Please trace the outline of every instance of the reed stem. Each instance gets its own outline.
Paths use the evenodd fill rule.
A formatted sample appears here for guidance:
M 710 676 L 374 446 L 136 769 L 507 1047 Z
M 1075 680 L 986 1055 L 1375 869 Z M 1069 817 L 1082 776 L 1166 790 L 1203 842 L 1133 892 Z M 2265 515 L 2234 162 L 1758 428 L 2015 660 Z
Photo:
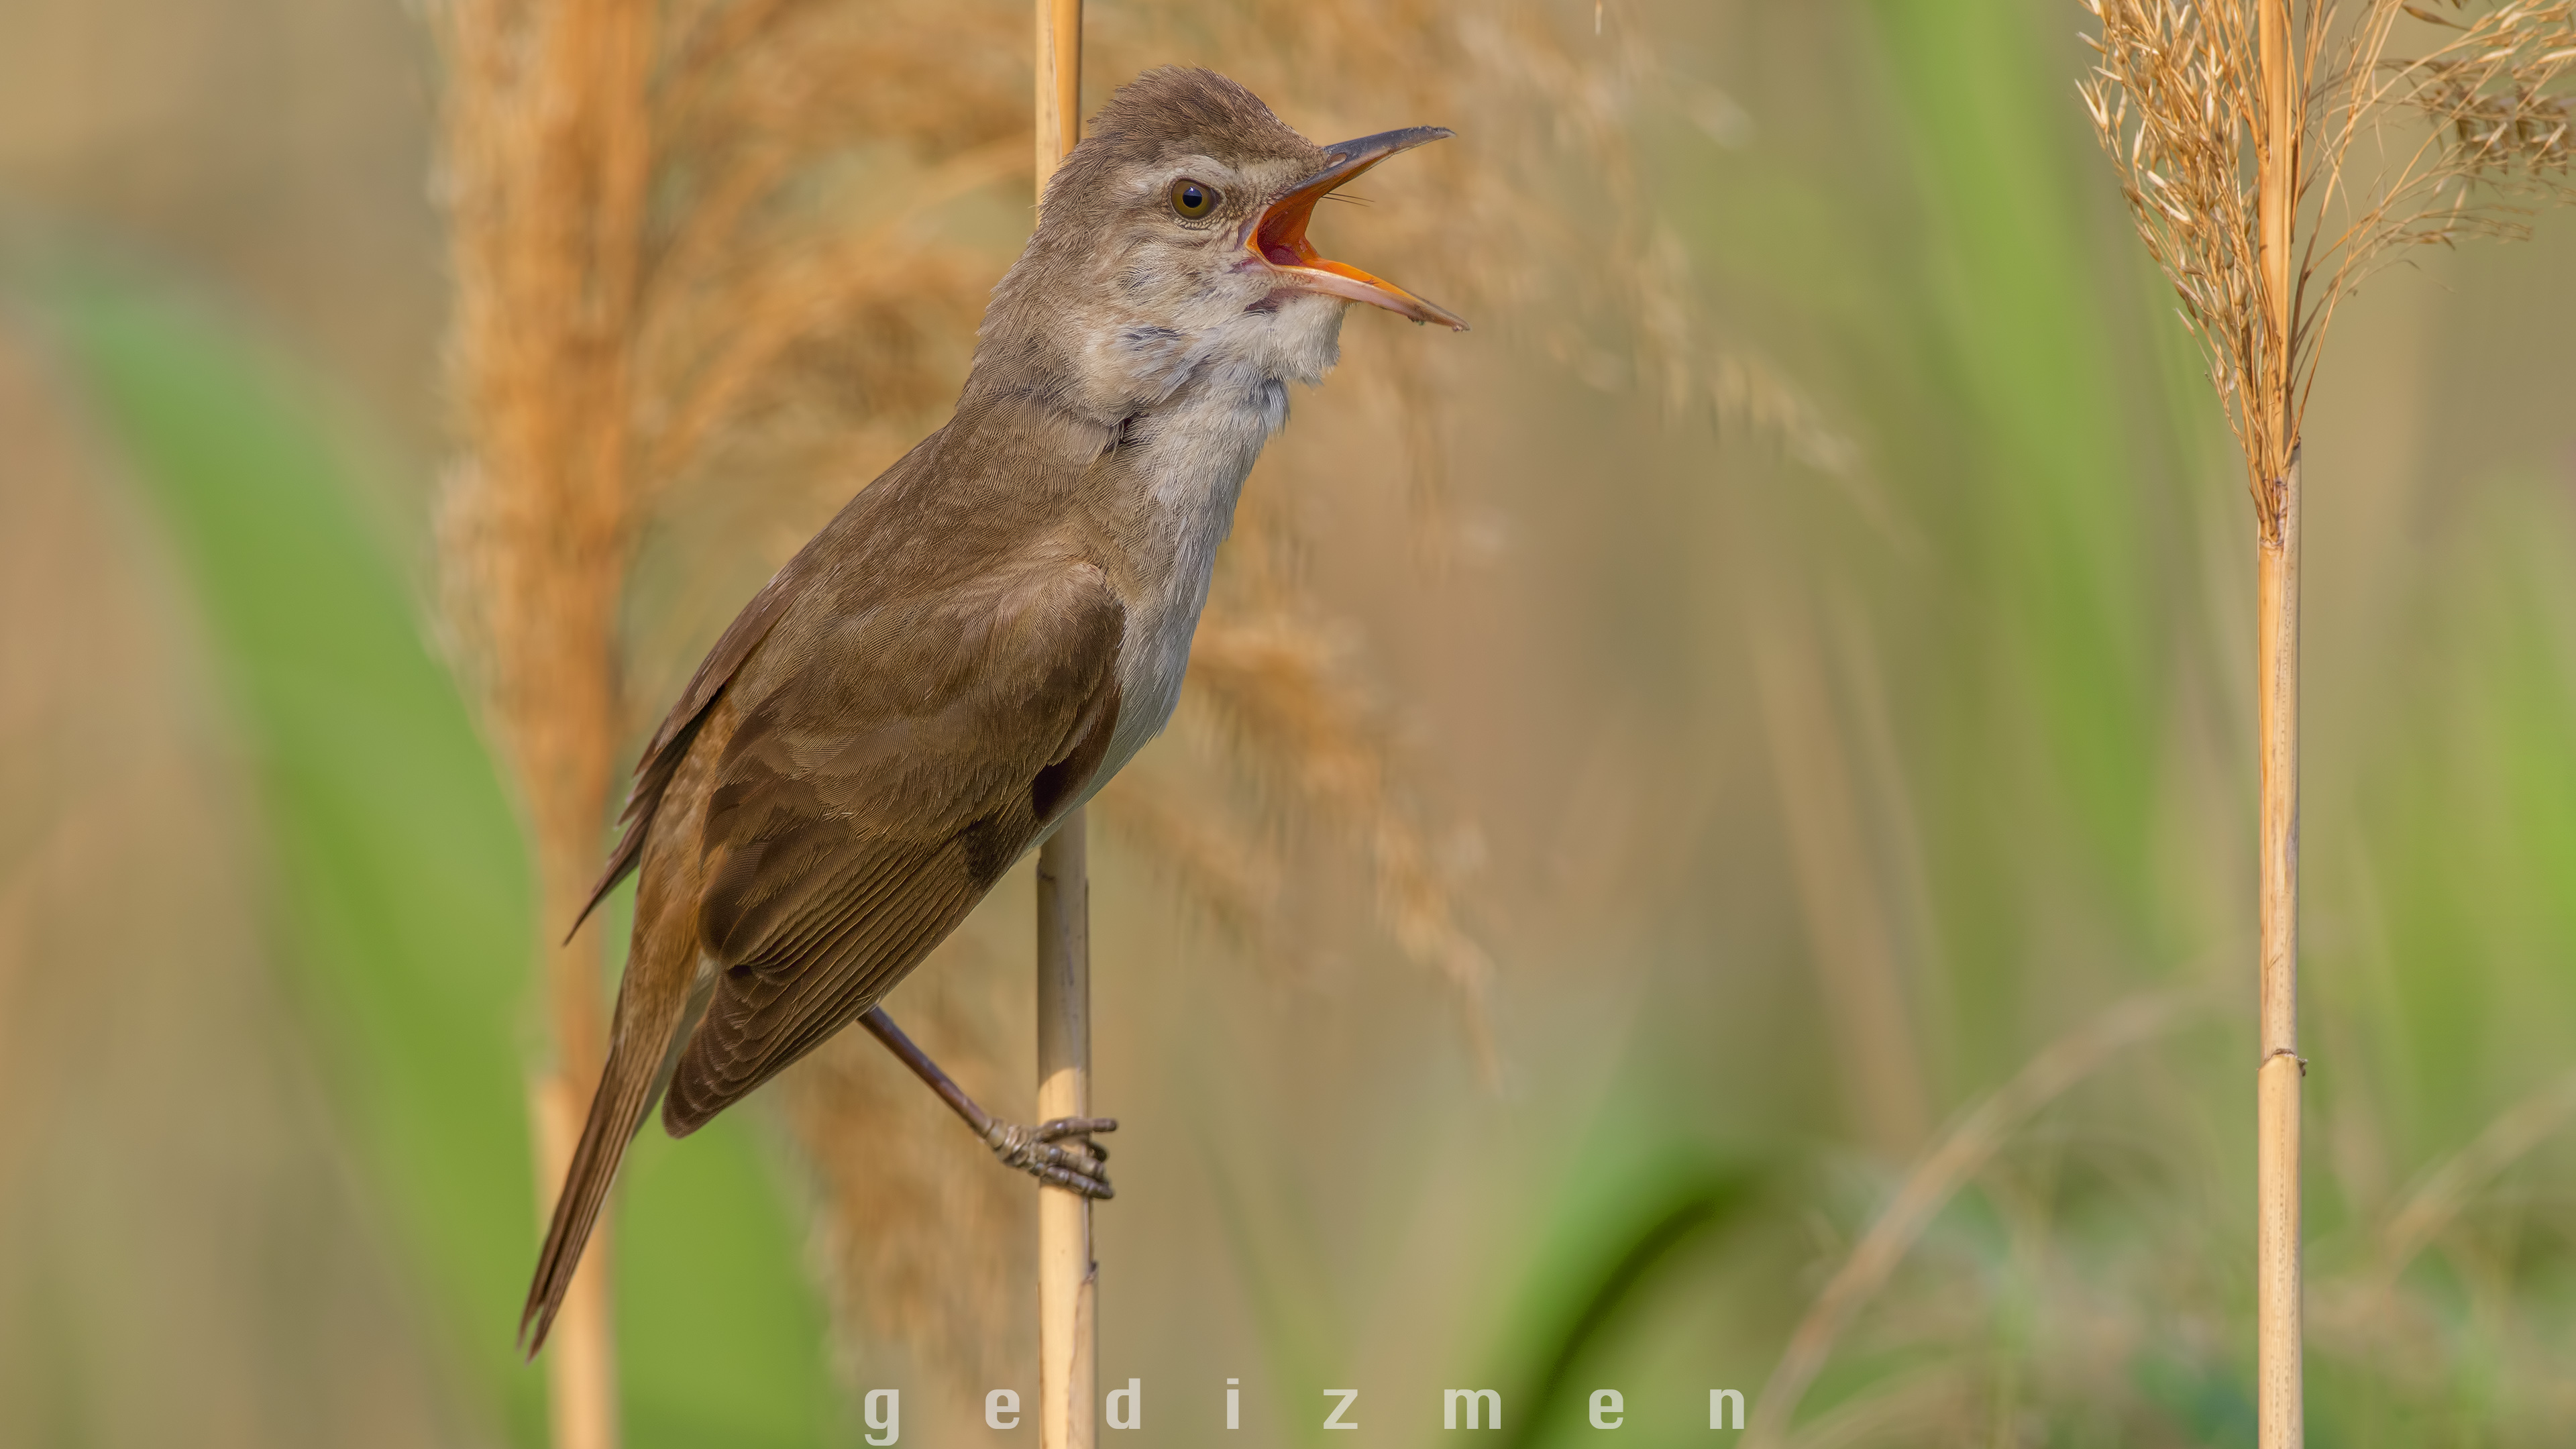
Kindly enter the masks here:
M 1082 0 L 1036 0 L 1035 177 L 1041 203 L 1046 183 L 1056 166 L 1078 141 L 1081 117 L 1079 87 L 1082 40 Z
M 1037 875 L 1039 1120 L 1090 1116 L 1090 1090 L 1087 853 L 1082 812 L 1077 809 L 1041 848 Z M 1039 1189 L 1040 1428 L 1042 1449 L 1091 1449 L 1096 1419 L 1096 1264 L 1092 1257 L 1091 1200 L 1079 1193 L 1047 1184 Z
M 2258 544 L 2259 725 L 2261 757 L 2260 858 L 2260 1065 L 2258 1069 L 2258 1441 L 2262 1449 L 2295 1449 L 2303 1443 L 2300 1144 L 2302 1063 L 2297 1055 L 2298 730 L 2300 463 L 2295 445 L 2277 494 L 2277 536 Z
M 2263 133 L 2256 152 L 2264 339 L 2261 405 L 2270 413 L 2269 439 L 2282 455 L 2262 460 L 2269 496 L 2258 510 L 2258 633 L 2260 1040 L 2257 1101 L 2257 1406 L 2260 1449 L 2298 1449 L 2303 1444 L 2300 1061 L 2296 1053 L 2299 543 L 2300 468 L 2292 397 L 2296 303 L 2293 255 L 2303 97 L 2295 84 L 2290 0 L 2265 0 L 2259 18 Z
M 1090 1017 L 1087 854 L 1084 811 L 1076 808 L 1041 847 L 1037 872 L 1038 1119 L 1042 1121 L 1090 1116 Z M 1096 1312 L 1097 1265 L 1092 1256 L 1091 1199 L 1068 1189 L 1041 1185 L 1039 1211 L 1039 1420 L 1041 1449 L 1092 1449 L 1097 1419 Z M 1040 202 L 1052 171 L 1078 140 L 1080 123 L 1081 0 L 1035 0 L 1035 176 Z
M 2103 29 L 2088 41 L 2101 59 L 2080 88 L 2099 137 L 2120 175 L 2140 235 L 2180 296 L 2242 448 L 2258 520 L 2259 1040 L 2257 1095 L 2257 1411 L 2261 1449 L 2296 1449 L 2303 1444 L 2300 1102 L 2304 1064 L 2297 1056 L 2298 834 L 2301 418 L 2323 336 L 2341 300 L 2402 249 L 2474 236 L 2526 237 L 2526 201 L 2576 199 L 2567 177 L 2564 85 L 2576 47 L 2576 22 L 2567 3 L 2452 4 L 2447 15 L 2394 0 L 2341 5 L 2335 0 L 2083 0 Z M 2430 50 L 2391 57 L 2389 39 L 2406 17 L 2427 25 Z M 2413 141 L 2397 140 L 2390 123 L 2429 124 Z M 2366 137 L 2377 154 L 2347 165 L 2353 144 Z M 2242 158 L 2249 139 L 2254 159 L 2250 196 Z M 2298 237 L 2301 205 L 2311 206 L 2308 238 Z

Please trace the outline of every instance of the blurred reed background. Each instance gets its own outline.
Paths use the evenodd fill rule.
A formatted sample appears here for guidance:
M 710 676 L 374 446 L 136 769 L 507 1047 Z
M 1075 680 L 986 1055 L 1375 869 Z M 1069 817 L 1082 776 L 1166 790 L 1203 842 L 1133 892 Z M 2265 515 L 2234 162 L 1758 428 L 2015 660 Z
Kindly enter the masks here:
M 1166 59 L 1226 69 L 1319 139 L 1429 121 L 1460 130 L 1319 219 L 1327 247 L 1461 309 L 1478 329 L 1456 339 L 1355 315 L 1343 364 L 1260 465 L 1173 732 L 1104 803 L 1094 886 L 1101 1108 L 1120 1116 L 1118 1200 L 1100 1213 L 1104 1379 L 1146 1381 L 1145 1443 L 1202 1444 L 1242 1378 L 1247 1443 L 1314 1442 L 1333 1385 L 1379 1442 L 1435 1437 L 1440 1386 L 1500 1387 L 1517 1444 L 1583 1437 L 1586 1393 L 1614 1386 L 1646 1442 L 1700 1441 L 1709 1387 L 1742 1389 L 1779 1444 L 2251 1444 L 2252 622 L 2241 467 L 2073 91 L 2087 61 L 2073 4 L 1613 3 L 1468 6 L 1094 3 L 1085 97 Z M 740 0 L 663 7 L 630 123 L 632 283 L 606 340 L 623 400 L 564 399 L 583 379 L 492 362 L 546 294 L 476 311 L 477 177 L 459 27 L 517 11 L 271 0 L 11 0 L 0 34 L 0 1376 L 0 1444 L 542 1443 L 545 1386 L 507 1341 L 540 1224 L 525 1092 L 552 1048 L 529 943 L 550 937 L 491 637 L 473 488 L 501 407 L 581 409 L 616 452 L 595 750 L 616 769 L 741 599 L 854 488 L 940 419 L 1028 212 L 1026 6 Z M 2576 1423 L 2576 505 L 2576 229 L 2555 216 L 2531 245 L 2422 257 L 2348 306 L 2310 418 L 2305 798 L 2311 1433 L 2319 1445 L 2564 1444 Z M 979 1442 L 982 1390 L 1032 1384 L 1029 1198 L 870 1043 L 845 1041 L 685 1146 L 647 1134 L 623 1196 L 614 1301 L 627 1444 L 850 1443 L 854 1390 L 904 1387 L 907 1443 Z M 997 1111 L 1029 1108 L 1028 890 L 1016 880 L 890 1006 Z

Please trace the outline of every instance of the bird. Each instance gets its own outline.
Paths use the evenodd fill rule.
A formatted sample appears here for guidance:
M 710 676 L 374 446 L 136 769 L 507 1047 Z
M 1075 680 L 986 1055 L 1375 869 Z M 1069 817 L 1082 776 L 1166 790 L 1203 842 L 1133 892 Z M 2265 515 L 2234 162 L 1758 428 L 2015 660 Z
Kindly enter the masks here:
M 1100 1134 L 1114 1119 L 1064 1119 L 1031 1127 L 993 1119 L 902 1034 L 878 1004 L 1016 863 L 1163 730 L 1176 703 L 1217 553 L 1255 458 L 1288 418 L 1288 384 L 1316 385 L 1338 359 L 1342 322 L 1353 303 L 1464 332 L 1462 318 L 1404 288 L 1316 252 L 1306 234 L 1316 203 L 1393 155 L 1454 133 L 1417 126 L 1318 147 L 1241 84 L 1209 70 L 1163 66 L 1117 89 L 1046 184 L 1033 237 L 993 290 L 954 415 L 865 487 L 748 602 L 705 657 L 644 749 L 608 862 L 573 928 L 627 875 L 638 876 L 632 932 L 599 1083 L 555 1203 L 519 1326 L 529 1357 L 541 1351 L 629 1143 L 659 1099 L 665 1131 L 683 1138 L 848 1025 L 861 1021 L 947 1101 L 1005 1165 L 1093 1198 L 1111 1196 Z

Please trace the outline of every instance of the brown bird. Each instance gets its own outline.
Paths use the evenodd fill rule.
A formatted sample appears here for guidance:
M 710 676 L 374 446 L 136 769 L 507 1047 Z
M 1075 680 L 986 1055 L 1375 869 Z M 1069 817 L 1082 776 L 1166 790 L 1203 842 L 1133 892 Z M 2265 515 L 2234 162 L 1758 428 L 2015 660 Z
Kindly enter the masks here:
M 684 1137 L 851 1022 L 861 1019 L 944 1097 L 1007 1164 L 1063 1187 L 1106 1198 L 1105 1153 L 1088 1139 L 1115 1122 L 1066 1119 L 1033 1129 L 991 1119 L 875 1008 L 1008 869 L 1164 727 L 1176 701 L 1218 548 L 1257 452 L 1286 419 L 1288 382 L 1316 383 L 1337 359 L 1342 315 L 1354 300 L 1464 331 L 1461 319 L 1401 288 L 1316 253 L 1305 237 L 1315 203 L 1390 155 L 1452 133 L 1416 127 L 1318 148 L 1237 83 L 1200 69 L 1150 71 L 1116 93 L 1047 185 L 1037 233 L 995 290 L 955 415 L 850 501 L 749 603 L 709 653 L 643 753 L 617 845 L 583 915 L 627 873 L 641 871 L 629 957 L 616 1002 L 606 1065 L 554 1212 L 520 1324 L 531 1355 L 543 1345 L 624 1151 L 658 1094 L 667 1131 Z

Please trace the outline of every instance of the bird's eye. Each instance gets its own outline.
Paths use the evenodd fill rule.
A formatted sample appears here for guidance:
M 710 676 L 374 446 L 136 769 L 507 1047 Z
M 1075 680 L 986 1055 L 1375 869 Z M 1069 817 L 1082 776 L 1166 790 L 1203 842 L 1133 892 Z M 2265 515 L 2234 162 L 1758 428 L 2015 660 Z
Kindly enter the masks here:
M 1212 188 L 1194 180 L 1182 179 L 1173 184 L 1170 194 L 1171 203 L 1176 214 L 1185 219 L 1203 219 L 1212 213 L 1220 198 L 1219 193 Z

